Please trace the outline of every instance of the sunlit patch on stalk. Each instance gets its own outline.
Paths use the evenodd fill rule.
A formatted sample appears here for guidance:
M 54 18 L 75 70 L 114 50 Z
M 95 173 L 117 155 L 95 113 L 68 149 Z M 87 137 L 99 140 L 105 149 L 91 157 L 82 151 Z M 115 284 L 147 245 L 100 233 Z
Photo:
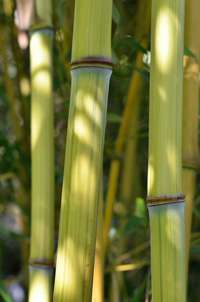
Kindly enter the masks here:
M 51 61 L 49 50 L 46 46 L 45 44 L 45 40 L 49 38 L 47 37 L 45 38 L 40 36 L 40 34 L 35 32 L 31 40 L 31 44 L 32 48 L 37 50 L 39 44 L 40 46 L 40 51 L 36 51 L 34 54 L 34 65 L 37 66 L 43 65 L 47 62 Z
M 33 71 L 33 76 L 32 85 L 33 85 L 38 88 L 37 89 L 38 93 L 45 94 L 49 93 L 49 91 L 51 88 L 51 76 L 49 72 L 49 70 L 45 70 L 45 66 L 41 66 L 39 67 Z
M 32 271 L 32 275 L 31 279 L 32 279 L 29 297 L 29 302 L 42 301 L 47 301 L 49 300 L 48 293 L 49 292 L 48 289 L 50 285 L 49 284 L 47 272 L 37 270 L 39 271 L 36 272 Z
M 68 258 L 67 266 L 66 263 L 66 247 L 70 250 L 74 250 L 74 255 L 77 256 L 76 249 L 73 242 L 69 237 L 66 241 L 65 239 L 62 246 L 58 251 L 58 253 L 57 257 L 59 260 L 56 271 L 57 285 L 55 293 L 55 297 L 57 298 L 60 296 L 63 289 L 64 285 L 70 290 L 72 296 L 76 289 L 76 277 L 72 262 L 70 258 Z
M 77 114 L 77 115 L 74 122 L 74 132 L 75 134 L 82 143 L 85 143 L 91 145 L 92 143 L 92 133 L 90 128 L 91 128 L 87 117 L 85 115 L 81 114 Z
M 88 189 L 86 185 L 82 185 L 85 183 L 86 179 L 89 179 L 90 181 L 90 194 L 93 194 L 96 188 L 94 186 L 96 182 L 96 176 L 94 172 L 93 166 L 91 165 L 91 161 L 89 157 L 89 156 L 82 154 L 84 155 L 81 155 L 75 160 L 74 167 L 73 167 L 71 175 L 73 181 L 73 179 L 76 180 L 78 175 L 79 182 L 75 182 L 74 180 L 74 185 L 71 189 L 75 191 L 75 193 L 83 198 L 83 195 L 86 194 Z
M 164 7 L 160 9 L 160 10 L 157 17 L 155 35 L 155 54 L 156 62 L 160 71 L 164 73 L 165 72 L 170 68 L 171 64 L 172 56 L 174 52 L 174 48 L 175 46 L 173 43 L 174 28 L 178 26 L 178 23 L 175 17 L 171 11 L 171 10 L 166 7 Z
M 89 117 L 94 121 L 95 125 L 96 125 L 100 126 L 101 122 L 101 116 L 102 118 L 101 109 L 98 103 L 97 102 L 91 95 L 87 94 L 84 97 L 84 108 Z

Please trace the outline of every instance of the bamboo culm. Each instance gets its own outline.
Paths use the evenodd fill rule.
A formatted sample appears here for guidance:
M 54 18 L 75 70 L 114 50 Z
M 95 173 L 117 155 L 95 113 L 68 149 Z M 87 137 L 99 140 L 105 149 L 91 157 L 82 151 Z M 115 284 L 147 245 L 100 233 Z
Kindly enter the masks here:
M 31 72 L 32 98 L 31 96 L 31 144 L 32 166 L 32 195 L 31 218 L 31 240 L 30 263 L 30 277 L 29 302 L 33 302 L 37 301 L 48 302 L 52 301 L 53 289 L 54 253 L 54 144 L 53 139 L 54 135 L 53 124 L 53 106 L 52 83 L 52 58 L 53 32 L 51 20 L 51 2 L 35 1 L 36 14 L 40 17 L 40 24 L 35 19 L 30 28 L 30 50 Z
M 152 25 L 151 58 L 150 104 L 149 129 L 149 152 L 148 175 L 148 195 L 150 220 L 151 240 L 151 259 L 152 281 L 152 300 L 155 302 L 186 302 L 185 279 L 185 212 L 184 197 L 182 193 L 182 171 L 181 167 L 182 159 L 181 149 L 182 125 L 182 90 L 183 68 L 183 43 L 184 21 L 184 1 L 180 0 L 153 0 L 152 5 Z
M 56 271 L 54 294 L 54 301 L 83 302 L 91 301 L 92 295 L 92 280 L 93 276 L 98 206 L 99 201 L 100 179 L 102 172 L 102 161 L 106 120 L 107 100 L 108 96 L 109 82 L 111 74 L 110 62 L 111 54 L 111 30 L 112 0 L 106 0 L 98 1 L 90 0 L 76 0 L 75 5 L 74 30 L 73 34 L 72 57 L 72 72 L 71 70 L 72 81 L 66 148 L 60 220 L 58 249 Z

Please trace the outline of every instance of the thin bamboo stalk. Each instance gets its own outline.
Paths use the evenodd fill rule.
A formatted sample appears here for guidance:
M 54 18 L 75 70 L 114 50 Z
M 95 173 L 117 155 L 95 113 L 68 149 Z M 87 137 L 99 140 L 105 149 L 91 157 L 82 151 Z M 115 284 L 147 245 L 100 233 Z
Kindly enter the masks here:
M 189 57 L 185 57 L 185 66 L 184 89 L 183 118 L 183 190 L 186 196 L 186 253 L 187 269 L 188 267 L 190 240 L 192 213 L 193 203 L 196 187 L 196 178 L 197 170 L 199 167 L 199 158 L 198 135 L 199 96 L 199 70 L 200 48 L 200 41 L 198 29 L 200 24 L 198 13 L 200 9 L 200 2 L 197 0 L 186 0 L 186 14 L 185 37 L 185 46 L 194 54 L 195 58 Z
M 31 223 L 31 240 L 30 263 L 30 279 L 29 302 L 41 301 L 46 302 L 52 301 L 52 285 L 54 252 L 54 169 L 53 116 L 52 79 L 52 49 L 53 35 L 51 19 L 51 1 L 38 1 L 35 2 L 35 13 L 40 19 L 39 24 L 36 18 L 32 26 L 33 28 L 30 34 L 30 48 L 31 70 L 32 93 L 31 114 L 31 142 L 32 164 L 32 200 Z
M 72 54 L 72 80 L 70 110 L 69 116 L 64 174 L 60 223 L 59 238 L 54 295 L 54 301 L 82 302 L 90 301 L 92 294 L 92 280 L 94 265 L 94 256 L 95 250 L 97 218 L 103 150 L 108 91 L 111 72 L 109 65 L 111 54 L 111 35 L 112 1 L 108 0 L 97 1 L 91 0 L 76 0 L 75 5 L 75 11 Z
M 185 280 L 185 232 L 184 207 L 183 196 L 181 195 L 182 187 L 181 153 L 182 99 L 183 55 L 184 10 L 184 1 L 176 0 L 154 0 L 152 4 L 152 41 L 150 97 L 149 146 L 148 185 L 150 223 L 151 235 L 152 296 L 153 302 L 181 302 L 186 301 Z

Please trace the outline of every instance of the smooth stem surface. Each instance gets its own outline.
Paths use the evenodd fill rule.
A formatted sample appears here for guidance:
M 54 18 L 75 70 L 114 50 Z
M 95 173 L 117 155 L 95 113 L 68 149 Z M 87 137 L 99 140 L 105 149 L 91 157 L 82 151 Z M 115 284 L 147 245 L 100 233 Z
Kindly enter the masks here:
M 52 88 L 52 34 L 47 30 L 41 30 L 31 34 L 30 46 L 31 68 L 32 93 L 31 116 L 31 141 L 32 163 L 32 201 L 31 224 L 31 250 L 30 259 L 43 259 L 52 261 L 54 257 L 54 157 L 53 134 L 53 111 Z M 42 273 L 40 269 L 35 269 L 33 277 L 31 271 L 29 301 L 40 301 L 34 298 L 40 294 L 37 292 L 38 286 L 34 285 L 38 283 L 41 277 L 45 285 L 51 283 L 51 274 Z M 42 295 L 44 295 L 43 302 L 50 301 L 51 292 L 49 294 L 50 286 L 44 285 L 44 288 L 41 283 L 39 291 L 43 291 Z
M 154 206 L 149 208 L 150 217 L 151 239 L 151 255 L 152 277 L 152 293 L 154 302 L 180 302 L 185 301 L 185 259 L 184 246 L 185 242 L 184 233 L 184 204 L 175 204 L 173 205 L 168 205 Z
M 72 71 L 71 103 L 69 117 L 64 174 L 59 240 L 59 246 L 57 259 L 56 276 L 54 296 L 54 301 L 84 302 L 90 301 L 92 292 L 92 282 L 94 259 L 96 236 L 96 230 L 100 184 L 100 179 L 102 168 L 103 145 L 105 128 L 108 90 L 111 71 L 103 68 L 88 67 L 83 69 L 79 68 Z
M 150 92 L 149 144 L 148 185 L 148 196 L 157 196 L 169 194 L 179 194 L 182 190 L 182 171 L 181 167 L 182 157 L 181 150 L 182 146 L 181 142 L 182 132 L 182 89 L 183 67 L 183 43 L 184 21 L 184 1 L 180 0 L 153 0 L 152 7 L 151 75 Z M 149 207 L 151 232 L 152 298 L 154 302 L 185 302 L 185 241 L 184 209 L 184 204 L 177 205 L 171 204 L 167 205 Z
M 94 260 L 100 184 L 100 179 L 102 172 L 102 164 L 107 104 L 109 85 L 111 70 L 106 66 L 97 67 L 100 64 L 93 64 L 87 67 L 81 65 L 72 70 L 72 80 L 66 149 L 60 220 L 59 235 L 59 242 L 57 260 L 54 296 L 54 301 L 83 302 L 91 301 L 92 297 L 92 284 L 94 265 Z M 112 0 L 75 0 L 75 9 L 72 52 L 72 61 L 79 61 L 92 56 L 106 57 L 109 61 L 111 58 L 111 33 L 112 11 Z
M 72 61 L 85 57 L 96 56 L 111 57 L 111 22 L 112 4 L 112 0 L 76 0 L 75 5 L 74 27 L 73 34 L 72 57 Z
M 191 228 L 192 214 L 193 202 L 196 186 L 196 175 L 199 164 L 198 130 L 199 124 L 198 116 L 199 114 L 199 69 L 200 47 L 200 39 L 198 30 L 200 23 L 198 13 L 200 9 L 200 2 L 197 0 L 186 0 L 185 44 L 186 48 L 190 50 L 194 54 L 195 58 L 189 57 L 185 57 L 184 64 L 185 62 L 184 91 L 183 116 L 183 189 L 186 196 L 186 254 L 187 268 L 188 266 Z

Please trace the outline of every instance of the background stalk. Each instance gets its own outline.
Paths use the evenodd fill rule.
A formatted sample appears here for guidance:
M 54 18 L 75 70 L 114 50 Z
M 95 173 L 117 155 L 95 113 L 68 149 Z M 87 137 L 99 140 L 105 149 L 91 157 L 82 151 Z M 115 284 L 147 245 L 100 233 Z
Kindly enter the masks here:
M 51 2 L 39 0 L 35 2 L 35 14 L 40 22 L 35 21 L 30 36 L 31 81 L 32 85 L 31 123 L 31 141 L 32 163 L 32 201 L 31 224 L 31 241 L 30 264 L 30 279 L 29 302 L 38 301 L 48 302 L 52 300 L 52 279 L 54 255 L 54 153 L 53 138 L 54 134 L 53 125 L 53 110 L 52 87 L 52 47 L 53 35 L 51 19 Z
M 126 138 L 126 143 L 124 152 L 124 156 L 121 179 L 120 192 L 120 198 L 125 204 L 129 208 L 134 201 L 136 197 L 141 196 L 140 172 L 140 168 L 137 162 L 138 157 L 137 153 L 137 149 L 139 138 L 138 132 L 139 132 L 140 115 L 142 104 L 142 100 L 144 95 L 143 91 L 145 79 L 140 75 L 140 81 L 135 81 L 135 73 L 141 72 L 144 67 L 143 59 L 138 56 L 136 62 L 137 70 L 134 68 L 132 76 L 130 83 L 129 88 L 127 99 L 133 99 L 131 123 L 130 124 L 128 135 Z M 148 36 L 150 29 L 150 23 L 151 1 L 147 0 L 139 2 L 138 12 L 136 22 L 136 28 L 134 28 L 134 35 L 143 48 L 147 50 L 148 44 Z M 135 87 L 136 84 L 139 87 Z
M 124 150 L 125 145 L 127 136 L 129 131 L 132 119 L 133 106 L 136 111 L 136 109 L 134 105 L 135 99 L 133 96 L 137 95 L 141 88 L 141 74 L 138 72 L 134 72 L 133 76 L 131 80 L 131 86 L 128 97 L 126 105 L 124 111 L 117 139 L 115 144 L 115 148 L 114 152 L 116 156 L 112 161 L 111 164 L 108 183 L 108 190 L 106 198 L 105 211 L 103 229 L 103 233 L 104 255 L 108 245 L 109 240 L 108 236 L 111 224 L 114 204 L 118 187 L 118 183 L 119 179 L 121 163 L 120 158 Z M 143 61 L 143 53 L 139 52 L 137 56 L 136 63 L 136 68 L 141 68 Z
M 198 130 L 199 122 L 198 118 L 199 112 L 199 69 L 200 47 L 200 41 L 198 29 L 200 24 L 198 13 L 200 10 L 200 4 L 198 0 L 186 0 L 186 13 L 185 36 L 185 45 L 195 57 L 190 56 L 186 56 L 184 61 L 185 65 L 184 90 L 183 117 L 183 190 L 186 196 L 186 255 L 187 267 L 188 267 L 190 239 L 192 215 L 193 203 L 196 187 L 196 178 L 197 170 L 199 167 L 199 158 L 198 135 Z
M 55 285 L 54 296 L 54 301 L 85 302 L 91 300 L 92 290 L 92 280 L 94 265 L 94 259 L 96 236 L 96 231 L 98 207 L 103 150 L 108 91 L 111 72 L 109 65 L 111 54 L 111 32 L 112 0 L 106 0 L 98 1 L 90 0 L 76 0 L 75 5 L 74 31 L 73 35 L 72 58 L 72 78 L 71 97 L 66 149 L 60 223 Z
M 152 277 L 152 298 L 154 302 L 181 302 L 185 301 L 185 239 L 184 206 L 183 197 L 181 194 L 182 188 L 181 150 L 182 118 L 182 88 L 183 66 L 183 42 L 184 20 L 184 1 L 176 0 L 154 0 L 152 3 L 152 36 L 150 102 L 149 147 L 148 182 L 149 208 L 151 235 L 151 255 Z

